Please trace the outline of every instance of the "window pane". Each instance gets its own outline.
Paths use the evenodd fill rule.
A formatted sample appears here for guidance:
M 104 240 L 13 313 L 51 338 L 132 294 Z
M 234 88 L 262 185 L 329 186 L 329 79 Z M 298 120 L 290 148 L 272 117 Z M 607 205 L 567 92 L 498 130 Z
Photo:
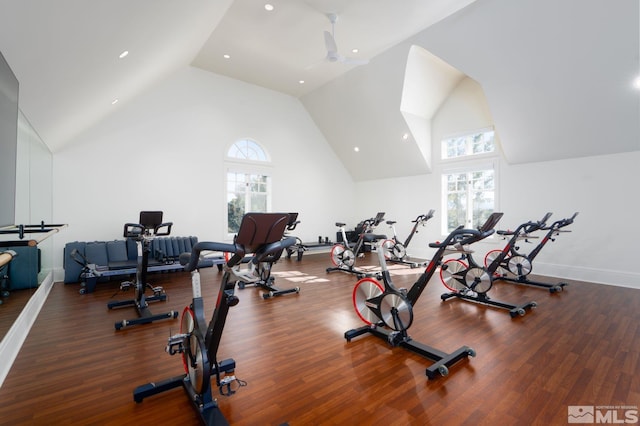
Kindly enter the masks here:
M 478 154 L 494 152 L 495 150 L 495 133 L 492 129 L 486 131 L 471 133 L 466 135 L 443 139 L 441 147 L 442 155 L 440 156 L 444 159 L 448 159 L 453 158 Z
M 245 199 L 244 194 L 238 194 L 230 199 L 227 204 L 228 210 L 228 215 L 227 219 L 228 225 L 228 233 L 237 233 L 239 229 L 241 220 L 245 213 Z
M 254 193 L 252 194 L 251 195 L 251 211 L 256 212 L 266 212 L 267 208 L 267 195 L 265 194 L 260 194 Z
M 250 185 L 250 191 L 253 192 L 267 193 L 267 181 L 268 177 L 263 175 L 252 175 L 249 177 Z
M 449 232 L 451 231 L 460 225 L 466 224 L 467 198 L 467 183 L 468 179 L 466 173 L 457 173 L 447 175 L 447 228 Z
M 493 169 L 486 170 L 478 170 L 461 173 L 455 173 L 444 175 L 446 182 L 447 231 L 450 232 L 460 225 L 472 228 L 477 228 L 481 226 L 495 209 L 495 174 Z
M 227 154 L 227 156 L 231 158 L 244 160 L 263 161 L 267 161 L 267 157 L 266 153 L 258 143 L 252 140 L 246 139 L 235 142 L 230 148 Z
M 466 193 L 449 193 L 447 199 L 447 228 L 449 233 L 460 225 L 466 225 L 466 206 L 467 202 L 466 197 Z
M 242 218 L 246 212 L 266 212 L 268 205 L 268 188 L 269 177 L 261 174 L 252 174 L 237 172 L 227 172 L 227 212 L 228 233 L 234 234 L 238 232 Z
M 494 180 L 494 170 L 483 170 L 481 171 L 476 171 L 471 173 L 473 191 L 472 208 L 473 227 L 478 228 L 482 225 L 494 210 L 495 203 Z

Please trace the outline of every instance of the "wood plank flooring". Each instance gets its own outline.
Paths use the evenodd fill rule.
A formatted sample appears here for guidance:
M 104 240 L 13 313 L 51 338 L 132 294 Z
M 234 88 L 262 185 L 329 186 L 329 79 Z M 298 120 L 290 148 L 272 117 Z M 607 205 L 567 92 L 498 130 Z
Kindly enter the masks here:
M 442 302 L 439 296 L 446 291 L 436 274 L 414 308 L 414 322 L 409 331 L 413 339 L 449 353 L 466 344 L 478 354 L 453 366 L 448 376 L 428 381 L 424 370 L 433 362 L 367 334 L 346 342 L 343 332 L 362 325 L 352 306 L 351 293 L 357 278 L 341 272 L 325 273 L 330 263 L 327 253 L 306 253 L 301 261 L 283 259 L 273 267 L 277 287 L 300 286 L 300 293 L 264 300 L 258 288 L 235 289 L 241 302 L 230 310 L 219 353 L 221 359 L 232 358 L 237 362 L 236 376 L 248 383 L 231 396 L 218 396 L 219 408 L 233 425 L 497 425 L 567 425 L 569 406 L 640 406 L 640 290 L 573 281 L 559 294 L 521 285 L 496 282 L 489 293 L 490 298 L 516 304 L 535 299 L 539 307 L 522 317 L 511 318 L 507 311 L 455 299 Z M 83 425 L 198 424 L 198 417 L 181 387 L 134 403 L 131 393 L 136 386 L 183 374 L 182 359 L 163 352 L 169 336 L 178 332 L 179 318 L 114 331 L 114 322 L 135 317 L 133 308 L 107 310 L 109 300 L 133 298 L 133 293 L 118 293 L 119 281 L 99 283 L 95 293 L 79 295 L 80 285 L 56 283 L 0 392 L 0 425 Z M 183 309 L 191 300 L 191 287 L 188 273 L 151 274 L 150 284 L 164 286 L 170 299 L 150 305 L 153 313 Z M 202 269 L 203 293 L 209 320 L 222 274 L 216 268 Z M 393 276 L 396 287 L 410 287 L 423 270 L 403 270 Z M 374 259 L 358 259 L 360 265 L 372 264 Z

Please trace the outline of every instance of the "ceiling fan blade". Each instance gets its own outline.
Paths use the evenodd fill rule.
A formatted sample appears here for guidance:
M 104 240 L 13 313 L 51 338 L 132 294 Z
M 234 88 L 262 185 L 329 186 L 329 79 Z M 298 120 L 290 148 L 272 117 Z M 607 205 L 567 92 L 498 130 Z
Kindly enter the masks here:
M 346 57 L 340 57 L 339 60 L 342 64 L 343 63 L 351 65 L 365 65 L 369 63 L 369 59 L 365 59 Z
M 334 38 L 331 33 L 327 32 L 329 31 L 324 31 L 324 36 L 326 49 L 329 54 L 336 54 L 337 56 L 337 46 Z
M 330 62 L 338 62 L 347 64 L 352 65 L 363 65 L 368 64 L 369 60 L 367 59 L 352 58 L 346 57 L 341 56 L 338 52 L 337 44 L 334 37 L 335 23 L 337 20 L 337 15 L 333 14 L 327 14 L 328 17 L 332 25 L 332 32 L 324 31 L 325 44 L 327 52 L 326 59 Z

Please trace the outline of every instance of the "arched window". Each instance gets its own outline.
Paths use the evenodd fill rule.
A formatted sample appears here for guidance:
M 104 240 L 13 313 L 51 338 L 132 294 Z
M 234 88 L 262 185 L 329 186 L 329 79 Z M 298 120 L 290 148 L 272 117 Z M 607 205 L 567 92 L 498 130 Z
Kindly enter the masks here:
M 243 139 L 234 143 L 229 149 L 227 153 L 227 158 L 238 160 L 243 160 L 267 162 L 270 161 L 265 151 L 257 142 L 250 139 Z
M 271 208 L 271 192 L 270 159 L 267 153 L 259 143 L 250 139 L 242 139 L 234 143 L 227 152 L 226 189 L 227 221 L 226 231 L 229 238 L 237 233 L 243 216 L 248 212 L 268 212 Z

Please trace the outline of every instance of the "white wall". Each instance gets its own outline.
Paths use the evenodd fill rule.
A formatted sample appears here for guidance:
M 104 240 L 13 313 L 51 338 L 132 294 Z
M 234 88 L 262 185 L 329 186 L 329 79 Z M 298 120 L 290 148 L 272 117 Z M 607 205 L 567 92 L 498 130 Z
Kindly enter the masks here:
M 299 212 L 300 223 L 295 233 L 305 241 L 317 241 L 318 235 L 335 237 L 335 220 L 354 220 L 355 196 L 352 180 L 298 100 L 292 97 L 189 67 L 180 71 L 145 94 L 128 103 L 115 105 L 117 112 L 76 139 L 68 147 L 54 155 L 54 221 L 68 223 L 69 227 L 56 240 L 56 265 L 62 266 L 63 247 L 66 242 L 117 239 L 122 238 L 124 222 L 136 222 L 140 210 L 164 210 L 164 220 L 175 222 L 171 233 L 178 236 L 195 235 L 201 240 L 223 241 L 225 234 L 224 156 L 229 146 L 238 139 L 248 137 L 260 142 L 268 151 L 272 159 L 273 211 Z
M 548 211 L 553 212 L 552 221 L 567 217 L 578 211 L 579 215 L 569 229 L 573 232 L 561 234 L 555 241 L 547 244 L 533 262 L 533 273 L 570 279 L 640 288 L 640 274 L 635 266 L 636 242 L 640 234 L 637 229 L 637 205 L 635 184 L 640 180 L 640 151 L 628 153 L 516 165 L 506 164 L 501 158 L 498 162 L 499 181 L 498 194 L 498 210 L 505 213 L 496 229 L 512 229 L 526 221 L 539 219 Z M 432 208 L 436 210 L 436 215 L 413 240 L 408 250 L 410 254 L 428 259 L 434 251 L 427 244 L 442 239 L 441 226 L 443 208 L 441 200 L 440 175 L 441 166 L 437 164 L 432 174 L 410 177 L 361 182 L 356 184 L 358 210 L 362 216 L 378 210 L 387 212 L 387 219 L 399 221 L 396 226 L 401 240 L 406 237 L 416 216 Z M 440 141 L 443 135 L 492 125 L 491 118 L 481 88 L 468 78 L 460 84 L 441 108 L 432 123 L 433 141 Z M 487 250 L 504 247 L 504 240 L 496 238 L 476 244 L 477 259 L 481 260 Z M 390 232 L 385 226 L 381 225 L 378 232 Z M 523 245 L 523 252 L 528 253 L 530 248 Z M 549 130 L 548 137 L 553 138 L 553 129 Z M 440 158 L 436 148 L 433 158 Z

